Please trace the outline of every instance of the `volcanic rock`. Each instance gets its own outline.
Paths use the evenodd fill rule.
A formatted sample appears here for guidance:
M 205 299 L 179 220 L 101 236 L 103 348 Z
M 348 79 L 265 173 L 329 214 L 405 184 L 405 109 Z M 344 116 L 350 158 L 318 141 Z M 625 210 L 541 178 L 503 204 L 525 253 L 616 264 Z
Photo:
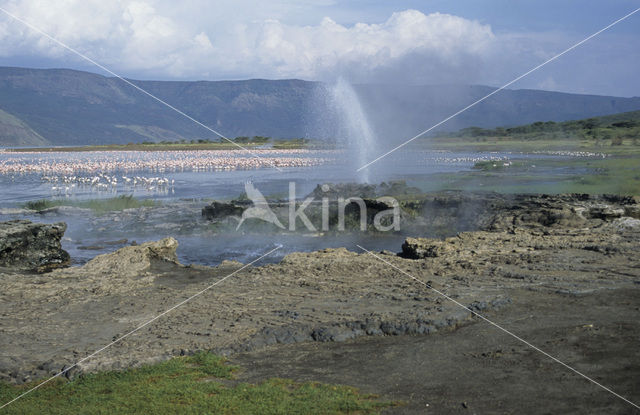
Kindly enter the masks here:
M 432 258 L 444 256 L 454 251 L 454 245 L 448 240 L 443 241 L 441 240 L 425 238 L 407 238 L 403 244 L 401 256 L 405 258 L 415 259 L 426 258 Z
M 245 209 L 245 207 L 239 205 L 234 203 L 228 202 L 224 202 L 214 201 L 209 205 L 205 206 L 202 210 L 202 216 L 207 219 L 211 220 L 216 219 L 223 219 L 230 216 L 241 216 Z
M 30 271 L 45 272 L 55 268 L 67 266 L 70 261 L 69 254 L 62 249 L 60 242 L 67 227 L 65 223 L 45 224 L 33 223 L 27 220 L 17 220 L 0 223 L 0 267 L 15 271 Z

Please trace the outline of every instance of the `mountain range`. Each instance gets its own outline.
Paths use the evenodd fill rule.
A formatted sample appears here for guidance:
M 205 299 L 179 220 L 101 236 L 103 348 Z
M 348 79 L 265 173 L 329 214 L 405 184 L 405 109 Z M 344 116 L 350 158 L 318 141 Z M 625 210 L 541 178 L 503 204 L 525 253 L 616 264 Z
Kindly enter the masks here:
M 85 145 L 170 140 L 215 139 L 216 135 L 145 94 L 118 78 L 68 69 L 39 69 L 0 67 L 0 146 Z M 335 110 L 327 84 L 300 80 L 269 80 L 253 79 L 238 81 L 130 81 L 151 94 L 228 137 L 261 135 L 282 138 L 302 137 L 329 138 L 335 133 L 334 118 L 325 116 Z M 496 89 L 489 86 L 365 84 L 352 86 L 373 129 L 382 139 L 406 139 L 427 128 Z M 539 121 L 562 121 L 636 110 L 640 110 L 640 97 L 627 98 L 576 94 L 533 90 L 502 90 L 438 128 L 449 131 L 472 126 L 487 128 L 518 125 Z

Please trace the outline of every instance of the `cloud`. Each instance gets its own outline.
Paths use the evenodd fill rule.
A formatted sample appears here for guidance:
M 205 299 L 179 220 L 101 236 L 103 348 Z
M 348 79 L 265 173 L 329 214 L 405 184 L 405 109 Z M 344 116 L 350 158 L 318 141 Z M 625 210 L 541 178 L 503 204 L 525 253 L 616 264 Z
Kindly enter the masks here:
M 429 79 L 442 78 L 442 74 L 458 74 L 468 70 L 470 62 L 479 62 L 494 46 L 496 39 L 490 26 L 452 15 L 436 13 L 426 14 L 416 10 L 407 10 L 393 13 L 385 22 L 375 24 L 361 23 L 345 26 L 326 16 L 314 25 L 299 25 L 283 22 L 277 14 L 273 19 L 263 10 L 255 10 L 252 15 L 239 20 L 237 11 L 252 2 L 242 1 L 236 5 L 222 3 L 217 13 L 199 17 L 208 3 L 196 0 L 185 3 L 189 12 L 174 13 L 169 2 L 146 0 L 129 1 L 71 0 L 52 2 L 46 0 L 6 1 L 3 7 L 63 42 L 115 70 L 166 78 L 211 78 L 248 77 L 326 79 L 339 74 L 361 81 L 391 78 L 399 72 L 428 74 Z M 67 51 L 10 19 L 2 19 L 0 25 L 0 56 L 33 55 L 56 59 L 68 55 Z M 321 6 L 331 2 L 313 1 L 312 5 Z
M 253 53 L 258 64 L 271 69 L 275 74 L 283 76 L 326 77 L 333 73 L 346 73 L 355 76 L 373 77 L 407 63 L 408 58 L 419 58 L 425 63 L 456 67 L 471 57 L 480 57 L 485 53 L 495 38 L 489 26 L 451 15 L 435 13 L 427 15 L 415 10 L 409 10 L 394 13 L 382 24 L 357 23 L 349 28 L 325 17 L 319 25 L 300 27 L 285 25 L 277 21 L 264 22 L 259 28 L 247 29 L 248 36 L 254 40 L 255 47 Z
M 407 10 L 390 12 L 392 5 L 373 2 L 364 10 L 359 10 L 356 2 L 325 0 L 217 0 L 214 7 L 209 0 L 60 0 L 0 0 L 0 6 L 123 76 L 141 79 L 201 79 L 294 78 L 331 81 L 341 76 L 353 82 L 379 82 L 423 84 L 449 83 L 503 85 L 578 41 L 587 34 L 570 33 L 564 30 L 539 32 L 493 30 L 489 25 L 455 15 Z M 617 94 L 627 96 L 638 94 L 637 69 L 640 55 L 635 34 L 616 34 L 614 28 L 513 85 L 517 89 L 543 87 L 566 91 Z M 101 72 L 63 48 L 0 13 L 0 63 L 10 65 L 69 67 Z

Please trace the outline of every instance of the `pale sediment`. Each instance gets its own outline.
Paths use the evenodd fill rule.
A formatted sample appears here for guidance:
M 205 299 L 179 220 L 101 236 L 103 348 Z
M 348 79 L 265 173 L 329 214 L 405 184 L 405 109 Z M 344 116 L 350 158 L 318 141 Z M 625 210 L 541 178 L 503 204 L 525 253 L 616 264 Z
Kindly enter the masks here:
M 316 341 L 343 341 L 366 335 L 420 335 L 464 325 L 476 320 L 468 309 L 464 309 L 414 281 L 373 256 L 344 249 L 327 249 L 317 252 L 288 254 L 280 263 L 247 268 L 72 370 L 71 376 L 83 371 L 124 368 L 198 350 L 231 353 L 265 347 L 271 344 Z M 487 229 L 468 232 L 446 239 L 408 238 L 401 256 L 386 252 L 376 255 L 475 311 L 491 314 L 493 309 L 519 301 L 513 295 L 514 290 L 573 296 L 604 289 L 634 286 L 640 283 L 640 261 L 636 253 L 640 238 L 637 203 L 633 198 L 566 196 L 520 196 L 504 200 L 494 194 L 488 203 L 495 208 L 492 217 L 482 217 Z M 228 261 L 217 267 L 182 266 L 175 261 L 176 241 L 170 238 L 157 242 L 122 248 L 114 253 L 100 256 L 81 267 L 56 270 L 45 275 L 0 274 L 3 290 L 0 294 L 0 375 L 2 379 L 20 382 L 49 375 L 86 356 L 238 269 L 242 265 Z M 458 206 L 463 202 L 440 198 L 438 202 Z

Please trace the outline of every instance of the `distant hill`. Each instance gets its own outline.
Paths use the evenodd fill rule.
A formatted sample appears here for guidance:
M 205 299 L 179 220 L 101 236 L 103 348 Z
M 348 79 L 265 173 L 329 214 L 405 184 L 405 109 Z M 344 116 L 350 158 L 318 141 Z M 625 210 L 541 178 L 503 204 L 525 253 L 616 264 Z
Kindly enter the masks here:
M 213 134 L 169 109 L 120 80 L 91 73 L 64 69 L 33 69 L 0 67 L 0 145 L 77 145 L 210 138 L 216 138 Z M 186 82 L 162 81 L 132 81 L 137 85 L 229 137 L 261 135 L 283 138 L 300 137 L 326 138 L 332 135 L 331 125 L 323 125 L 323 113 L 327 111 L 322 84 L 298 80 L 247 80 L 243 81 L 208 81 Z M 429 86 L 355 85 L 355 90 L 374 130 L 383 140 L 405 139 L 425 129 L 493 90 L 484 86 Z M 498 126 L 523 124 L 541 120 L 559 121 L 640 110 L 640 98 L 625 98 L 574 94 L 529 90 L 504 90 L 440 127 L 449 131 L 471 126 L 490 128 Z
M 7 146 L 42 146 L 50 144 L 47 140 L 34 131 L 22 121 L 16 117 L 4 111 L 0 110 L 0 144 Z
M 620 145 L 626 140 L 631 140 L 635 143 L 640 142 L 640 111 L 628 112 L 590 118 L 560 122 L 548 121 L 544 122 L 540 121 L 529 124 L 511 127 L 499 127 L 491 129 L 476 127 L 467 127 L 455 133 L 442 134 L 443 137 L 470 138 L 480 139 L 489 138 L 500 140 L 540 140 L 581 139 L 607 141 L 614 145 Z

